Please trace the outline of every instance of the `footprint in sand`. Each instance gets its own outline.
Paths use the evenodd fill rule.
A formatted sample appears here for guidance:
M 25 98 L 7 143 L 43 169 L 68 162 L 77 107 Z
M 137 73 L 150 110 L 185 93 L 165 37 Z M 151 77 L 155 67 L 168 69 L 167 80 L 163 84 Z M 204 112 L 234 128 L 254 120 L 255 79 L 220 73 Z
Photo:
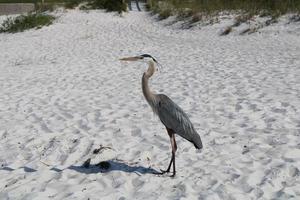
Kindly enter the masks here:
M 131 185 L 132 184 L 135 189 L 136 187 L 136 190 L 140 189 L 142 186 L 143 188 L 143 186 L 145 182 L 138 177 L 134 179 L 131 181 Z
M 131 136 L 137 137 L 135 136 L 141 136 L 142 131 L 141 130 L 140 128 L 134 128 L 131 132 Z

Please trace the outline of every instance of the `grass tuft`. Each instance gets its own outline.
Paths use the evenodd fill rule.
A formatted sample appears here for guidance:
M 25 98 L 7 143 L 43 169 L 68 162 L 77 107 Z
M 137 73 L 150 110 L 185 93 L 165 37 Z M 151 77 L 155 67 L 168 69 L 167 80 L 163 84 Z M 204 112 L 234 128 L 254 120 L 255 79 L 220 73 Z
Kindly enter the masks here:
M 127 4 L 122 0 L 89 0 L 87 4 L 86 4 L 79 8 L 83 10 L 94 9 L 104 9 L 109 12 L 116 12 L 121 13 L 127 11 Z
M 181 8 L 183 9 L 178 9 L 176 15 L 178 20 L 184 20 L 190 18 L 195 14 L 192 9 L 186 8 Z
M 300 13 L 300 0 L 237 0 L 163 0 L 165 1 L 157 0 L 148 0 L 147 8 L 148 8 L 155 13 L 162 13 L 166 12 L 166 8 L 172 8 L 172 10 L 167 12 L 179 15 L 179 18 L 185 18 L 189 17 L 195 13 L 201 13 L 204 15 L 210 16 L 217 15 L 222 12 L 226 11 L 233 12 L 245 13 L 247 15 L 258 15 L 265 16 L 278 17 L 284 14 L 289 13 Z
M 237 27 L 243 23 L 248 22 L 246 21 L 252 20 L 250 19 L 254 16 L 253 15 L 245 13 L 246 14 L 241 14 L 236 17 L 235 16 L 234 23 L 232 26 L 234 27 Z
M 166 19 L 172 15 L 172 10 L 170 9 L 163 9 L 165 10 L 161 10 L 158 14 L 159 20 L 161 20 Z
M 29 29 L 36 28 L 40 28 L 44 26 L 47 26 L 51 24 L 55 18 L 54 16 L 40 13 L 31 13 L 27 15 L 21 15 L 15 18 L 8 18 L 4 21 L 0 27 L 0 33 L 6 32 L 11 33 L 21 32 L 26 30 Z
M 68 9 L 73 9 L 79 5 L 82 1 L 83 0 L 69 0 L 65 2 L 64 7 Z

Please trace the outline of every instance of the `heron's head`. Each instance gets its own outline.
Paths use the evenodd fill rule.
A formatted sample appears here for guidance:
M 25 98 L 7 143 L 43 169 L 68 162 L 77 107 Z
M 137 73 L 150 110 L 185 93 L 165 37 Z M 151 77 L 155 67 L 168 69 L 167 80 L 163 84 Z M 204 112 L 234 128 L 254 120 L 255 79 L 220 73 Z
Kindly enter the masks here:
M 158 63 L 157 60 L 150 55 L 148 54 L 142 54 L 142 55 L 131 57 L 127 57 L 119 59 L 122 61 L 137 61 L 149 63 L 151 61 L 156 62 L 154 63 Z

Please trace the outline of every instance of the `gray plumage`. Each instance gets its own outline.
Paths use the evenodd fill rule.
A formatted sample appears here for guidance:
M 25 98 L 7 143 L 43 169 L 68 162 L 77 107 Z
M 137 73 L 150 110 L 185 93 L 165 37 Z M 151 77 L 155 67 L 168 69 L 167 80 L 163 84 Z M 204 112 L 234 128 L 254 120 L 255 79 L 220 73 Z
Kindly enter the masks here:
M 149 78 L 153 75 L 155 71 L 154 62 L 150 60 L 148 71 L 143 74 L 142 81 L 142 87 L 143 93 L 148 103 L 151 107 L 155 114 L 157 114 L 163 124 L 169 129 L 173 130 L 174 133 L 179 135 L 194 144 L 197 149 L 201 149 L 203 147 L 201 139 L 199 135 L 195 130 L 192 124 L 187 115 L 178 105 L 173 102 L 170 98 L 163 94 L 155 94 L 151 92 L 148 83 Z
M 186 113 L 176 104 L 167 96 L 163 94 L 159 94 L 157 95 L 156 96 L 158 101 L 156 110 L 157 114 L 161 121 L 167 128 L 171 129 L 177 134 L 194 144 L 194 145 L 197 149 L 201 149 L 203 147 L 201 139 L 199 135 L 194 128 Z

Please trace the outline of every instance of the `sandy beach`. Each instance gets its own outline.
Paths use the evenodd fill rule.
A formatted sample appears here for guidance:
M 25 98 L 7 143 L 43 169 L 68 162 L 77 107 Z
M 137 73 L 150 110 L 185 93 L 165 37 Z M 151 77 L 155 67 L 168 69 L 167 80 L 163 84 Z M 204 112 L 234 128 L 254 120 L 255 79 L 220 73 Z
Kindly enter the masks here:
M 146 12 L 127 12 L 121 17 L 115 14 L 101 11 L 89 11 L 70 10 L 55 13 L 58 17 L 50 27 L 13 34 L 0 34 L 0 200 L 77 199 L 116 199 L 120 200 L 145 199 L 217 200 L 232 199 L 300 199 L 300 36 L 300 24 L 278 23 L 265 28 L 254 34 L 242 36 L 235 34 L 222 37 L 218 34 L 226 22 L 204 27 L 198 27 L 188 30 L 179 29 L 177 24 L 166 26 L 168 20 L 158 22 Z M 198 152 L 190 142 L 176 136 L 178 150 L 176 156 L 177 177 L 173 178 L 151 174 L 167 167 L 171 154 L 169 138 L 164 127 L 144 99 L 141 88 L 142 73 L 148 68 L 145 64 L 120 62 L 121 57 L 138 55 L 148 53 L 155 57 L 164 67 L 151 78 L 150 87 L 154 92 L 166 94 L 187 113 L 202 139 L 204 148 Z M 111 167 L 106 171 L 94 165 L 101 161 L 109 161 Z M 85 169 L 82 164 L 91 157 L 91 166 Z M 92 152 L 101 146 L 108 147 L 97 154 Z

